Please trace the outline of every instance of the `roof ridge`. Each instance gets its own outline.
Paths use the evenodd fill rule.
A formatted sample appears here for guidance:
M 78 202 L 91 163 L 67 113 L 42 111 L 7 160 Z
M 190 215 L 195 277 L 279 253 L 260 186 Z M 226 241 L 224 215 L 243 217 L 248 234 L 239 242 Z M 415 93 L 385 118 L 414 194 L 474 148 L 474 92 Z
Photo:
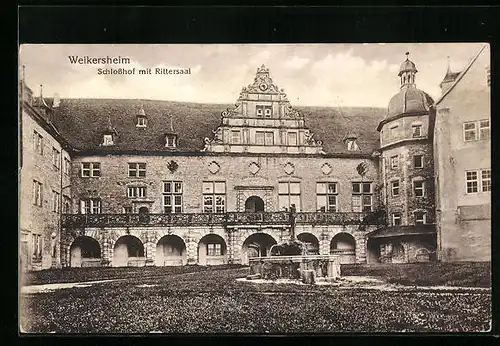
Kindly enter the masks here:
M 470 61 L 465 69 L 460 72 L 458 76 L 448 90 L 440 96 L 440 97 L 435 103 L 435 105 L 438 105 L 451 91 L 455 86 L 463 77 L 469 70 L 471 66 L 472 66 L 479 56 L 483 51 L 486 48 L 487 44 L 483 44 L 483 45 L 476 54 Z

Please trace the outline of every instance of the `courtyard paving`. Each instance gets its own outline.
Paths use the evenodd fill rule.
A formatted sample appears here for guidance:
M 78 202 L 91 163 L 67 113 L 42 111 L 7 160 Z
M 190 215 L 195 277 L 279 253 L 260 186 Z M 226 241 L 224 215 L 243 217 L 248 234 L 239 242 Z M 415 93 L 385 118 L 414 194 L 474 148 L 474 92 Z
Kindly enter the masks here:
M 39 274 L 37 278 L 21 288 L 21 324 L 23 331 L 34 333 L 269 333 L 390 332 L 480 332 L 489 330 L 491 317 L 491 292 L 489 288 L 436 286 L 405 286 L 387 282 L 378 278 L 358 276 L 347 276 L 334 285 L 307 285 L 240 280 L 248 274 L 248 268 L 222 266 L 213 268 L 202 267 L 186 268 L 113 268 L 69 271 L 65 273 L 69 282 L 46 283 L 51 273 Z M 92 272 L 91 281 L 78 280 L 81 272 Z

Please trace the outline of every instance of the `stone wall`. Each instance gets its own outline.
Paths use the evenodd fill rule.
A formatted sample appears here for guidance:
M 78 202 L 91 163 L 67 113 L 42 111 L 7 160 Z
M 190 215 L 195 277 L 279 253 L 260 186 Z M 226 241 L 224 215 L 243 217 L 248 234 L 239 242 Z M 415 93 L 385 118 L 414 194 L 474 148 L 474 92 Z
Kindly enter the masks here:
M 438 245 L 440 249 L 440 259 L 444 261 L 491 261 L 491 192 L 466 193 L 466 170 L 491 169 L 491 141 L 487 139 L 464 141 L 463 127 L 465 122 L 491 119 L 491 105 L 490 87 L 488 87 L 486 69 L 490 63 L 490 53 L 488 45 L 477 58 L 462 78 L 436 106 L 437 110 L 435 133 L 435 158 L 436 172 L 435 177 L 437 189 L 436 200 L 438 215 L 437 225 L 438 231 Z M 472 207 L 469 213 L 465 207 Z
M 226 211 L 242 211 L 244 207 L 244 198 L 254 195 L 263 196 L 267 211 L 278 211 L 278 181 L 300 182 L 301 205 L 297 206 L 300 211 L 317 211 L 316 182 L 338 182 L 338 212 L 352 212 L 351 198 L 352 194 L 351 181 L 361 181 L 355 167 L 362 161 L 367 162 L 368 172 L 363 180 L 377 182 L 378 178 L 377 166 L 374 160 L 351 158 L 334 158 L 283 156 L 256 156 L 170 155 L 143 156 L 115 155 L 75 157 L 72 172 L 72 179 L 75 213 L 79 212 L 78 207 L 80 198 L 97 197 L 102 198 L 102 213 L 121 213 L 124 206 L 134 206 L 136 212 L 139 206 L 147 206 L 152 213 L 162 213 L 162 181 L 183 181 L 183 213 L 202 213 L 202 181 L 226 181 Z M 81 178 L 81 162 L 99 162 L 101 166 L 101 176 L 96 178 Z M 128 162 L 143 162 L 147 164 L 146 178 L 128 178 Z M 127 198 L 127 186 L 145 186 L 147 190 L 147 198 Z M 177 171 L 172 172 L 166 167 L 169 161 L 175 161 L 178 165 Z M 374 195 L 374 205 L 377 199 Z
M 40 119 L 27 105 L 22 113 L 22 166 L 20 172 L 20 212 L 21 248 L 28 253 L 21 253 L 23 265 L 27 263 L 26 269 L 31 270 L 45 269 L 50 267 L 59 265 L 59 226 L 60 206 L 54 211 L 53 190 L 63 196 L 70 197 L 70 188 L 64 188 L 70 185 L 70 175 L 64 173 L 64 158 L 70 160 L 68 153 L 64 150 L 54 136 L 42 127 Z M 42 204 L 37 206 L 34 202 L 33 180 L 42 183 Z M 42 257 L 33 256 L 33 235 L 40 235 L 42 239 Z M 43 137 L 43 155 L 35 149 L 34 140 L 34 130 Z M 61 158 L 58 163 L 59 169 L 53 163 L 53 147 L 61 153 Z M 55 248 L 55 257 L 51 256 Z M 57 202 L 61 205 L 61 199 Z M 53 233 L 56 237 L 52 238 Z

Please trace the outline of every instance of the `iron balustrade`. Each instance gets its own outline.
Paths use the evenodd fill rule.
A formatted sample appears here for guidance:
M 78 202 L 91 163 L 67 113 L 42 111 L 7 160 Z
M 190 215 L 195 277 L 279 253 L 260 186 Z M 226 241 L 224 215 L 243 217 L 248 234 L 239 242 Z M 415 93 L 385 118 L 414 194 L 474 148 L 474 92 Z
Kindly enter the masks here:
M 292 219 L 290 213 L 284 212 L 256 212 L 252 213 L 242 212 L 212 213 L 181 213 L 159 214 L 63 214 L 61 217 L 61 224 L 63 228 L 122 227 L 138 227 L 145 226 L 150 227 L 173 226 L 206 226 L 217 225 L 221 226 L 256 225 L 290 225 Z M 372 212 L 355 213 L 357 212 L 298 212 L 294 214 L 296 224 L 307 225 L 346 225 L 365 224 L 380 225 L 385 223 L 385 218 Z

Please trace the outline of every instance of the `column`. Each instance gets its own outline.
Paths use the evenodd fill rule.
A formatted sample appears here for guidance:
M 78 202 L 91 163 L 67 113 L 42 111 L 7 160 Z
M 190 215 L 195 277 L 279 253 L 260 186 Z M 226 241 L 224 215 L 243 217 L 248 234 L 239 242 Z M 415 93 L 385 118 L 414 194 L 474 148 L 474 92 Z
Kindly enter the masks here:
M 186 246 L 187 254 L 187 264 L 190 265 L 194 265 L 198 263 L 197 249 L 197 245 L 196 238 L 189 234 L 186 238 L 186 242 L 187 242 Z
M 356 263 L 366 263 L 366 240 L 364 236 L 362 235 L 357 235 L 355 236 L 356 244 L 356 249 L 355 253 L 356 259 Z

